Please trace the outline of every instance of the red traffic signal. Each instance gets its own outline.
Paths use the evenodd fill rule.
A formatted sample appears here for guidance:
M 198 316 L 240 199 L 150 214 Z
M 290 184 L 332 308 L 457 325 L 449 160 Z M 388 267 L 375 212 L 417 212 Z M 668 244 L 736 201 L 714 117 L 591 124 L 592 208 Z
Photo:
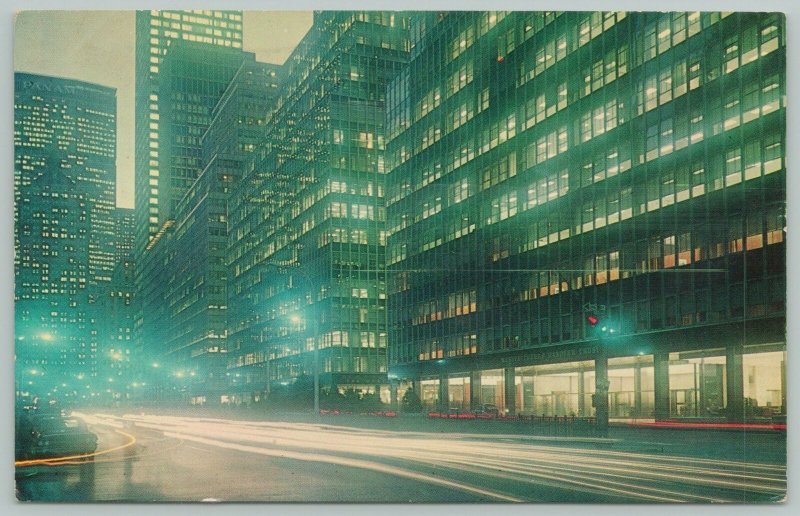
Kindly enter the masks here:
M 595 327 L 598 322 L 599 322 L 599 318 L 593 314 L 589 314 L 586 319 L 587 321 L 591 327 Z

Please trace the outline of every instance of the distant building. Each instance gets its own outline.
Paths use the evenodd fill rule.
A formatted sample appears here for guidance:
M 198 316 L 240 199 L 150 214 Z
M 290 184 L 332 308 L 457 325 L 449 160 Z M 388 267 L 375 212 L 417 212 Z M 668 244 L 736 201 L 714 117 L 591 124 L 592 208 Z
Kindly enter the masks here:
M 162 62 L 171 45 L 179 41 L 195 42 L 202 48 L 217 48 L 242 49 L 242 11 L 218 11 L 141 10 L 136 12 L 136 29 L 135 156 L 136 249 L 139 254 L 169 218 L 169 211 L 183 192 L 173 190 L 171 183 L 174 174 L 179 173 L 163 160 L 164 154 L 159 147 L 162 127 L 162 107 L 160 103 Z M 194 179 L 200 171 L 195 169 L 193 178 L 177 175 L 180 180 Z M 199 140 L 201 133 L 191 135 Z M 174 192 L 171 198 L 168 192 Z
M 143 357 L 165 360 L 175 368 L 174 373 L 183 378 L 182 370 L 188 367 L 189 347 L 176 347 L 172 342 L 176 332 L 188 334 L 199 330 L 205 323 L 198 318 L 191 321 L 186 320 L 185 304 L 187 298 L 177 299 L 169 293 L 181 288 L 181 296 L 198 296 L 200 285 L 189 285 L 185 270 L 179 274 L 181 259 L 190 268 L 203 268 L 202 259 L 195 263 L 190 260 L 199 256 L 195 254 L 177 256 L 171 235 L 179 230 L 176 225 L 179 204 L 184 197 L 199 193 L 188 193 L 204 168 L 202 156 L 202 138 L 212 119 L 212 112 L 230 82 L 246 58 L 253 59 L 252 55 L 235 49 L 176 39 L 169 47 L 160 66 L 158 111 L 161 117 L 158 145 L 162 178 L 171 178 L 159 187 L 159 207 L 161 229 L 136 258 L 139 296 L 142 312 L 137 334 Z M 172 321 L 195 325 L 194 330 L 190 326 L 172 327 Z M 181 392 L 187 392 L 181 383 Z
M 350 390 L 390 398 L 386 370 L 386 325 L 384 251 L 384 113 L 386 84 L 406 63 L 408 52 L 408 16 L 400 13 L 362 12 L 318 12 L 308 33 L 287 60 L 275 110 L 267 120 L 265 144 L 257 149 L 231 199 L 229 217 L 230 246 L 228 299 L 229 323 L 229 368 L 234 396 L 243 402 L 258 401 L 273 387 L 302 383 L 310 390 L 317 355 L 321 390 L 334 393 Z
M 33 365 L 46 375 L 40 379 L 72 396 L 91 396 L 98 386 L 77 383 L 76 378 L 91 378 L 97 373 L 97 300 L 111 279 L 114 263 L 115 148 L 116 144 L 116 95 L 114 89 L 85 82 L 19 72 L 15 74 L 15 157 L 14 180 L 15 212 L 15 325 L 18 381 L 30 373 Z
M 729 13 L 430 12 L 413 14 L 412 63 L 388 90 L 387 211 L 389 290 L 390 374 L 415 386 L 428 407 L 475 409 L 490 403 L 511 414 L 595 416 L 627 419 L 722 418 L 737 421 L 786 411 L 785 112 L 785 23 L 781 14 Z
M 142 397 L 144 392 L 140 384 L 143 380 L 136 372 L 135 364 L 134 325 L 136 312 L 134 275 L 135 265 L 130 256 L 118 262 L 111 280 L 104 295 L 99 303 L 102 316 L 99 322 L 98 370 L 99 383 L 107 382 L 104 388 L 111 391 L 105 393 L 113 400 L 119 401 Z
M 164 301 L 170 308 L 169 319 L 161 322 L 169 328 L 164 348 L 188 375 L 191 402 L 197 404 L 224 402 L 228 349 L 227 286 L 229 276 L 227 262 L 228 226 L 228 200 L 231 192 L 241 178 L 244 165 L 263 138 L 267 113 L 274 107 L 280 66 L 255 62 L 253 54 L 244 54 L 245 59 L 211 112 L 209 125 L 201 139 L 203 170 L 176 206 L 174 234 L 169 244 L 173 250 L 170 261 L 163 266 L 170 271 Z

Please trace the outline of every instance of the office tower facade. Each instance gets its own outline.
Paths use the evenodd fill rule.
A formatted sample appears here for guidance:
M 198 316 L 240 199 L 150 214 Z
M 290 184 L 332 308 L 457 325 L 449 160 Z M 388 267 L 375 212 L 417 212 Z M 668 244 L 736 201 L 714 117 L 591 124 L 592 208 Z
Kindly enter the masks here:
M 96 375 L 97 329 L 97 298 L 111 278 L 114 256 L 115 152 L 116 140 L 116 93 L 114 89 L 80 81 L 23 73 L 15 73 L 15 157 L 14 180 L 15 217 L 15 324 L 18 379 L 36 369 L 42 380 L 52 387 L 65 384 L 70 396 L 92 394 L 89 390 L 77 391 L 76 378 Z M 36 382 L 30 377 L 23 382 Z
M 240 179 L 244 164 L 263 138 L 265 118 L 275 101 L 280 66 L 256 62 L 252 54 L 245 54 L 245 59 L 211 113 L 209 125 L 201 139 L 203 171 L 178 204 L 175 215 L 175 231 L 170 243 L 174 250 L 172 261 L 166 265 L 170 270 L 170 281 L 164 302 L 171 307 L 170 320 L 163 322 L 170 327 L 166 347 L 184 365 L 189 398 L 193 404 L 218 403 L 225 401 L 227 379 L 226 372 L 228 344 L 227 311 L 227 283 L 228 201 L 231 191 Z
M 350 390 L 388 398 L 385 351 L 386 345 L 385 279 L 383 270 L 384 234 L 383 178 L 385 173 L 383 124 L 386 85 L 407 59 L 407 16 L 399 13 L 315 13 L 312 27 L 286 62 L 276 107 L 267 121 L 265 143 L 256 152 L 231 200 L 228 304 L 230 316 L 229 363 L 235 395 L 247 402 L 260 399 L 274 388 L 302 384 L 305 392 L 312 391 L 312 377 L 316 376 L 323 391 L 334 394 Z
M 176 273 L 176 259 L 183 259 L 190 268 L 194 254 L 178 256 L 171 237 L 177 230 L 176 224 L 181 200 L 188 195 L 203 169 L 202 148 L 202 137 L 211 122 L 212 112 L 233 77 L 248 55 L 238 49 L 180 39 L 176 39 L 169 46 L 160 64 L 158 80 L 159 94 L 157 105 L 160 121 L 157 143 L 161 178 L 158 189 L 159 219 L 160 229 L 137 256 L 137 285 L 140 290 L 141 316 L 137 324 L 137 346 L 141 348 L 142 356 L 166 360 L 176 367 L 185 368 L 189 348 L 177 349 L 172 335 L 176 332 L 190 333 L 190 328 L 173 328 L 171 321 L 180 319 L 185 315 L 184 308 L 169 293 L 176 288 L 189 289 L 186 276 Z
M 104 401 L 121 402 L 133 399 L 141 399 L 144 395 L 142 381 L 135 373 L 134 323 L 136 314 L 134 273 L 135 265 L 130 254 L 118 261 L 111 279 L 103 296 L 98 304 L 102 316 L 98 322 L 98 385 L 104 385 L 102 392 Z
M 161 64 L 171 45 L 178 41 L 194 42 L 209 48 L 215 46 L 224 48 L 241 49 L 242 35 L 242 15 L 240 11 L 196 11 L 153 10 L 136 12 L 136 29 L 135 156 L 136 249 L 140 254 L 168 218 L 166 211 L 174 201 L 165 198 L 164 186 L 171 190 L 171 176 L 168 166 L 162 164 L 163 154 L 160 150 L 161 117 L 159 103 Z
M 785 412 L 785 24 L 781 14 L 681 13 L 533 13 L 473 12 L 414 14 L 411 65 L 389 88 L 387 213 L 389 288 L 390 374 L 415 387 L 428 407 L 469 409 L 491 404 L 510 414 L 597 416 L 601 418 L 724 418 L 737 421 Z

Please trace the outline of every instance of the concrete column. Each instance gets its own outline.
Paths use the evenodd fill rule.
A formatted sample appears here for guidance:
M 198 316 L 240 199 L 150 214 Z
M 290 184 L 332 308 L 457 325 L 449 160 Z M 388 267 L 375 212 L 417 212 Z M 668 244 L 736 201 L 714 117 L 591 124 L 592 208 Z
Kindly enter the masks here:
M 733 422 L 739 422 L 743 421 L 745 416 L 744 411 L 743 372 L 742 353 L 743 355 L 743 344 L 737 343 L 729 346 L 726 350 L 727 401 L 727 407 L 728 421 Z
M 517 411 L 515 377 L 515 368 L 512 367 L 504 369 L 504 398 L 505 408 L 507 411 L 507 415 L 512 416 L 516 416 Z
M 636 362 L 634 369 L 634 399 L 633 416 L 637 418 L 641 417 L 642 407 L 642 396 L 641 373 L 641 364 Z
M 656 353 L 654 356 L 654 411 L 656 421 L 662 421 L 670 418 L 670 399 L 669 376 L 669 353 Z
M 449 408 L 449 389 L 448 378 L 446 374 L 439 374 L 439 387 L 438 396 L 439 394 L 438 406 L 440 411 L 447 411 Z
M 399 411 L 401 404 L 398 398 L 398 385 L 396 380 L 390 380 L 390 402 L 389 406 L 390 410 Z
M 781 414 L 784 415 L 787 413 L 786 396 L 787 383 L 786 374 L 786 363 L 785 359 L 781 361 Z M 785 358 L 785 352 L 784 355 Z
M 481 391 L 481 377 L 479 371 L 474 371 L 470 373 L 470 404 L 471 410 L 475 410 L 479 408 L 482 402 L 480 393 Z
M 578 416 L 581 417 L 587 416 L 588 411 L 586 410 L 585 403 L 585 373 L 582 366 L 581 366 L 578 372 Z
M 608 390 L 609 386 L 608 375 L 608 358 L 603 354 L 595 358 L 595 405 L 597 426 L 599 430 L 604 431 L 608 429 L 609 409 L 609 403 Z

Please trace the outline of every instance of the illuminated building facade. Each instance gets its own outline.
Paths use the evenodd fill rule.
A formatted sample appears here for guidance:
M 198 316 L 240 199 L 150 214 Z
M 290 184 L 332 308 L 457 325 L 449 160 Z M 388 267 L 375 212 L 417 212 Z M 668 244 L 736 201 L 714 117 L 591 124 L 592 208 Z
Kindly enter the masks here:
M 287 60 L 275 110 L 267 120 L 264 144 L 257 150 L 231 200 L 229 276 L 229 370 L 233 395 L 247 401 L 256 401 L 276 386 L 309 383 L 316 370 L 322 391 L 333 392 L 350 390 L 389 398 L 386 376 L 386 325 L 384 251 L 384 113 L 386 85 L 407 61 L 407 16 L 399 13 L 328 12 L 315 14 L 312 28 Z
M 183 235 L 177 224 L 180 218 L 193 217 L 186 210 L 191 209 L 194 198 L 201 193 L 191 190 L 203 169 L 202 138 L 211 123 L 213 111 L 231 80 L 247 58 L 252 60 L 253 56 L 237 49 L 176 38 L 169 46 L 159 65 L 157 109 L 160 117 L 157 141 L 161 179 L 159 186 L 159 230 L 140 253 L 137 248 L 137 286 L 140 291 L 141 316 L 137 322 L 137 347 L 141 348 L 142 355 L 169 365 L 182 378 L 182 370 L 189 367 L 190 347 L 177 335 L 201 332 L 200 319 L 193 319 L 194 327 L 182 326 L 188 324 L 186 308 L 187 300 L 202 290 L 191 290 L 201 285 L 187 285 L 187 268 L 197 267 L 201 275 L 205 273 L 203 262 L 192 263 L 196 250 L 188 254 L 175 247 L 173 237 Z M 188 394 L 188 385 L 180 384 L 176 390 Z M 188 197 L 181 214 L 180 202 Z M 174 294 L 179 287 L 181 294 Z
M 265 119 L 275 100 L 280 66 L 256 62 L 252 54 L 245 54 L 245 59 L 211 113 L 210 122 L 201 139 L 203 171 L 177 205 L 175 231 L 169 244 L 174 250 L 171 261 L 164 265 L 171 270 L 165 300 L 169 307 L 169 332 L 166 347 L 187 372 L 191 402 L 197 404 L 220 403 L 227 383 L 227 286 L 228 200 L 232 189 L 240 179 L 243 165 L 263 138 Z
M 135 265 L 129 254 L 127 257 L 118 261 L 106 291 L 99 304 L 102 316 L 98 323 L 99 330 L 98 361 L 98 369 L 99 385 L 104 385 L 106 399 L 120 401 L 137 397 L 141 390 L 138 379 L 134 374 L 135 350 L 133 346 L 134 326 L 136 312 L 134 275 Z
M 72 397 L 77 375 L 93 377 L 97 370 L 97 298 L 111 279 L 114 259 L 115 149 L 116 141 L 116 93 L 114 89 L 80 81 L 22 73 L 15 73 L 14 184 L 15 214 L 15 326 L 18 381 L 38 383 L 29 377 L 34 368 L 49 388 L 66 384 Z
M 409 67 L 391 84 L 387 97 L 387 267 L 389 271 L 390 376 L 412 383 L 429 407 L 468 409 L 491 403 L 510 414 L 569 415 L 620 418 L 725 418 L 736 421 L 785 413 L 785 24 L 781 14 L 665 13 L 452 12 L 414 14 L 412 21 L 412 53 Z
M 242 49 L 242 15 L 240 11 L 207 11 L 150 10 L 136 12 L 136 31 L 135 152 L 135 175 L 136 249 L 141 255 L 149 240 L 155 236 L 169 217 L 169 212 L 183 193 L 172 188 L 173 171 L 168 164 L 161 162 L 164 156 L 160 149 L 161 117 L 159 95 L 161 87 L 161 66 L 170 46 L 178 40 L 197 43 L 204 48 L 218 47 L 236 49 Z M 202 133 L 193 135 L 199 139 Z M 172 192 L 172 196 L 166 196 L 168 191 Z

